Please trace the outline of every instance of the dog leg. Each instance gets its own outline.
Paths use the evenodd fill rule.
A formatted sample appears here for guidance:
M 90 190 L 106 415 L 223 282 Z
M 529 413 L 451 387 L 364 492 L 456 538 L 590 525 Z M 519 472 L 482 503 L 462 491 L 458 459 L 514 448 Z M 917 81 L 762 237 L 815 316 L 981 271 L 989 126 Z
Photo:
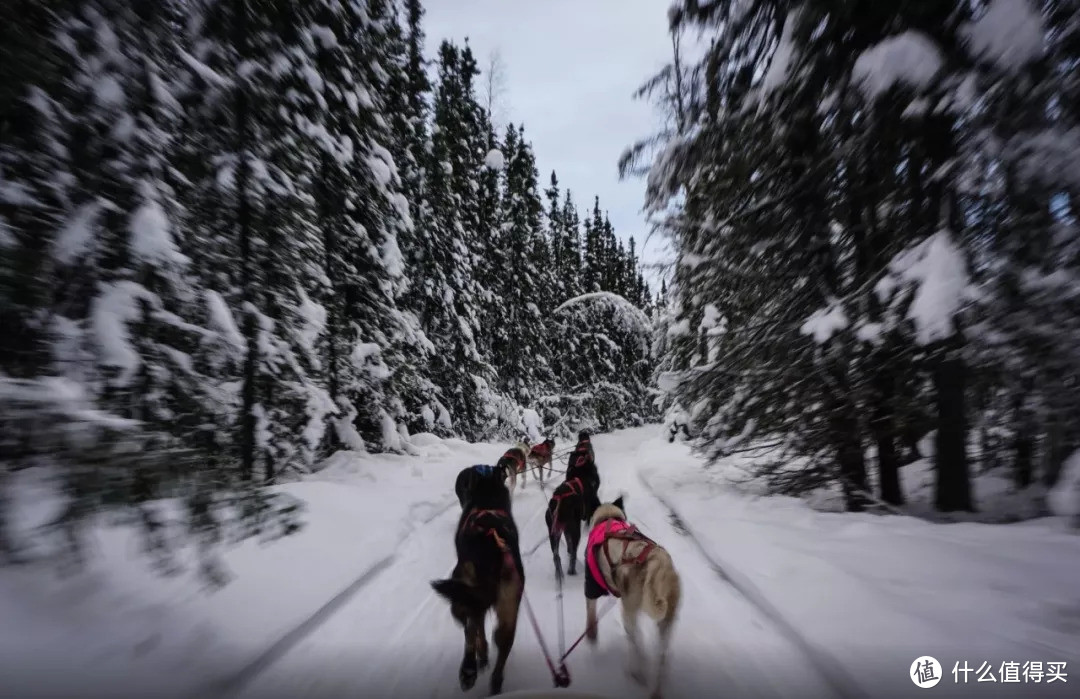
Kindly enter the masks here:
M 667 618 L 658 622 L 659 640 L 659 660 L 655 684 L 650 699 L 662 699 L 661 691 L 663 682 L 666 676 L 669 646 L 670 646 L 671 634 L 674 620 L 671 618 Z
M 592 645 L 596 645 L 597 641 L 597 625 L 596 600 L 586 598 L 586 639 Z
M 524 587 L 516 581 L 505 581 L 500 584 L 496 604 L 497 625 L 494 632 L 494 640 L 498 653 L 496 662 L 492 671 L 489 692 L 493 695 L 501 693 L 504 679 L 504 669 L 515 639 L 518 611 Z
M 485 622 L 484 617 L 480 617 L 477 627 L 476 648 L 476 653 L 478 670 L 482 671 L 488 667 L 489 661 L 489 647 L 486 635 Z
M 561 577 L 562 573 L 562 564 L 558 549 L 560 536 L 555 529 L 557 512 L 549 507 L 545 515 L 545 519 L 549 534 L 549 542 L 552 552 L 557 577 Z
M 463 691 L 467 691 L 475 685 L 478 673 L 476 652 L 478 626 L 476 616 L 470 615 L 466 621 L 464 630 L 465 642 L 464 654 L 459 672 L 459 682 Z
M 576 517 L 566 525 L 567 548 L 569 559 L 569 567 L 568 574 L 572 576 L 576 574 L 577 554 L 581 538 L 581 522 Z
M 630 648 L 630 660 L 627 670 L 631 678 L 636 682 L 644 686 L 647 682 L 644 670 L 644 659 L 638 637 L 638 609 L 636 605 L 631 605 L 629 600 L 624 598 L 622 605 L 623 622 Z

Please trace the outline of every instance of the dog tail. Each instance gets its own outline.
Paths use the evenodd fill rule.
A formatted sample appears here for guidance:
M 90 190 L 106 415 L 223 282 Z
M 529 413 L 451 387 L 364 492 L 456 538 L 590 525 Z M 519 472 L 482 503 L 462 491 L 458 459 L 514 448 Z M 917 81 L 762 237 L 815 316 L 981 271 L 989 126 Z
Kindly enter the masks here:
M 657 621 L 673 617 L 678 607 L 681 596 L 681 581 L 673 566 L 670 557 L 665 553 L 660 556 L 650 556 L 647 566 L 644 586 L 646 613 Z
M 453 579 L 431 581 L 431 586 L 438 594 L 454 604 L 460 605 L 472 610 L 483 611 L 487 605 L 481 600 L 477 589 L 461 580 Z

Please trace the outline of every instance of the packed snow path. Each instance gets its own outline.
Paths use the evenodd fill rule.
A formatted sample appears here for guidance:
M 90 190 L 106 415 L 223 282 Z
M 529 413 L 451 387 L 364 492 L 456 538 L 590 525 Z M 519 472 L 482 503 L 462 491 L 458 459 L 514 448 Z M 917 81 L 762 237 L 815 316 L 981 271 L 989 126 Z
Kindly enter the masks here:
M 323 626 L 254 679 L 239 696 L 253 699 L 271 694 L 286 696 L 360 696 L 370 692 L 384 696 L 462 697 L 457 678 L 463 643 L 462 632 L 450 615 L 448 604 L 431 590 L 429 581 L 448 576 L 454 564 L 453 537 L 460 512 L 456 506 L 413 533 L 401 548 L 394 564 L 362 590 Z M 656 429 L 593 438 L 603 478 L 602 497 L 608 501 L 625 492 L 629 518 L 670 551 L 683 578 L 682 615 L 671 648 L 670 697 L 709 696 L 721 688 L 738 696 L 836 695 L 806 653 L 775 629 L 769 619 L 709 570 L 709 563 L 687 538 L 673 528 L 666 508 L 644 488 L 637 474 L 641 441 L 655 439 Z M 515 493 L 514 514 L 520 531 L 526 574 L 526 591 L 550 649 L 557 643 L 556 586 L 543 515 L 547 500 L 530 476 L 527 487 Z M 645 696 L 646 692 L 626 677 L 627 649 L 620 614 L 616 608 L 601 619 L 597 648 L 582 643 L 567 660 L 574 690 L 616 696 Z M 523 605 L 514 647 L 508 662 L 504 691 L 551 688 L 552 681 Z M 577 576 L 567 577 L 564 596 L 568 645 L 584 630 L 583 565 Z M 655 648 L 655 626 L 641 623 L 646 648 Z M 467 696 L 487 695 L 486 672 Z
M 683 443 L 668 444 L 659 425 L 594 437 L 605 501 L 625 493 L 628 517 L 671 552 L 685 590 L 673 640 L 667 699 L 690 697 L 926 697 L 908 676 L 913 659 L 930 654 L 941 662 L 944 677 L 934 690 L 937 697 L 1074 696 L 1077 680 L 1014 684 L 953 680 L 954 663 L 999 668 L 1001 663 L 1066 662 L 1069 675 L 1080 663 L 1080 538 L 1058 517 L 1007 525 L 933 524 L 915 518 L 819 512 L 792 498 L 753 498 L 733 492 L 719 472 L 736 473 L 742 456 L 707 470 Z M 480 697 L 487 692 L 487 673 L 464 695 L 456 683 L 463 634 L 428 583 L 449 573 L 454 563 L 453 535 L 459 512 L 452 485 L 460 468 L 497 459 L 506 444 L 478 444 L 414 434 L 411 455 L 338 453 L 306 480 L 276 487 L 307 503 L 302 532 L 264 545 L 249 539 L 227 551 L 230 585 L 209 594 L 200 590 L 189 574 L 161 578 L 135 552 L 140 542 L 129 525 L 97 527 L 89 570 L 70 578 L 57 577 L 46 565 L 0 568 L 0 670 L 0 683 L 11 696 L 107 696 L 111 699 L 318 698 L 325 696 Z M 521 533 L 528 596 L 550 648 L 557 643 L 555 579 L 542 517 L 546 501 L 530 473 L 525 490 L 515 492 L 514 514 Z M 633 698 L 647 695 L 626 677 L 627 644 L 617 609 L 600 619 L 598 647 L 581 644 L 566 661 L 574 683 L 557 695 L 569 699 L 574 692 Z M 527 615 L 522 611 L 503 689 L 551 691 L 552 682 Z M 18 522 L 27 532 L 52 519 L 58 502 L 47 494 L 45 474 L 29 469 L 14 474 Z M 566 578 L 566 643 L 574 640 L 584 627 L 583 577 Z M 914 502 L 924 490 L 924 466 L 902 468 L 903 487 Z M 641 628 L 650 662 L 655 662 L 655 628 L 644 619 Z M 976 479 L 976 498 L 990 486 Z

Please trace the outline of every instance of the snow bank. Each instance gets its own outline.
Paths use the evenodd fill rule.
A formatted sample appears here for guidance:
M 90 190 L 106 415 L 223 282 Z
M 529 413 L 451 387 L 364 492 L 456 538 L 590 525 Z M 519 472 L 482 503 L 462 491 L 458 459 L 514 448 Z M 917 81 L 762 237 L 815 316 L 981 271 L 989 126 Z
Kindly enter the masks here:
M 117 699 L 206 695 L 208 684 L 238 671 L 383 558 L 398 551 L 401 539 L 434 517 L 443 517 L 450 539 L 432 538 L 450 566 L 452 562 L 452 531 L 458 513 L 452 485 L 458 471 L 469 464 L 487 462 L 506 447 L 428 438 L 413 441 L 422 447 L 418 456 L 337 452 L 319 472 L 301 481 L 272 488 L 305 503 L 304 530 L 269 544 L 250 539 L 231 547 L 223 559 L 234 579 L 218 592 L 201 591 L 194 579 L 194 553 L 186 550 L 178 558 L 183 570 L 177 577 L 162 577 L 151 571 L 148 560 L 136 554 L 139 538 L 129 526 L 98 526 L 91 532 L 94 552 L 89 570 L 69 578 L 59 577 L 48 562 L 0 568 L 0 669 L 6 692 L 14 696 L 108 695 Z M 24 469 L 9 480 L 15 534 L 29 532 L 56 514 L 55 490 L 40 469 Z M 168 537 L 180 536 L 179 521 L 169 523 Z
M 1028 0 L 992 0 L 986 12 L 978 19 L 961 28 L 960 32 L 973 58 L 989 60 L 1007 73 L 1018 70 L 1028 63 L 1041 57 L 1044 51 L 1045 32 L 1039 12 Z
M 817 512 L 795 498 L 773 497 L 753 499 L 736 495 L 719 473 L 703 471 L 684 444 L 643 445 L 639 451 L 647 481 L 677 506 L 681 518 L 717 562 L 747 581 L 809 642 L 845 666 L 849 676 L 865 684 L 866 696 L 880 694 L 882 678 L 900 676 L 913 659 L 926 654 L 938 658 L 948 674 L 955 662 L 990 663 L 996 676 L 1001 662 L 1070 661 L 1080 653 L 1075 582 L 1080 576 L 1080 539 L 1043 519 L 1010 525 L 962 523 L 935 524 L 909 517 Z M 694 569 L 685 576 L 698 580 L 709 573 Z M 907 466 L 901 472 L 905 490 L 909 489 Z M 960 694 L 975 697 L 984 684 Z M 690 563 L 677 558 L 681 574 Z
M 933 40 L 924 33 L 914 30 L 910 30 L 889 38 L 863 52 L 854 64 L 852 77 L 869 99 L 879 97 L 895 85 L 902 84 L 918 89 L 926 89 L 943 65 L 942 53 Z
M 1061 517 L 1080 517 L 1080 450 L 1072 454 L 1065 462 L 1058 477 L 1058 481 L 1047 495 L 1047 504 L 1053 513 Z

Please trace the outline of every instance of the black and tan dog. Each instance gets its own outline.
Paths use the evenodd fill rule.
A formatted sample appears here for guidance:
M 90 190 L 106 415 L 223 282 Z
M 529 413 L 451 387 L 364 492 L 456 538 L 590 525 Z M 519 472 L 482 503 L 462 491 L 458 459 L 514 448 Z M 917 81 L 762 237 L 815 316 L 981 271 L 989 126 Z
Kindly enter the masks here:
M 509 468 L 503 460 L 494 466 L 481 464 L 468 467 L 459 472 L 455 484 L 455 491 L 461 507 L 465 509 L 478 482 L 484 479 L 495 479 L 504 484 L 508 476 Z
M 462 513 L 455 537 L 457 561 L 450 578 L 431 582 L 434 591 L 451 602 L 451 613 L 464 629 L 464 654 L 459 673 L 460 686 L 465 692 L 474 686 L 480 669 L 486 668 L 488 661 L 488 645 L 485 627 L 485 617 L 489 609 L 494 608 L 498 620 L 493 636 L 499 654 L 490 679 L 491 694 L 501 692 L 505 666 L 515 638 L 518 613 L 524 589 L 525 576 L 520 552 L 518 531 L 511 512 L 510 494 L 504 482 L 497 478 L 480 478 L 475 481 Z
M 600 504 L 598 493 L 600 485 L 600 479 L 590 435 L 587 431 L 580 431 L 578 437 L 578 442 L 569 456 L 565 476 L 566 480 L 580 479 L 585 489 L 583 496 L 585 503 L 585 512 L 584 519 L 588 520 Z
M 565 538 L 569 560 L 568 575 L 576 575 L 577 554 L 581 539 L 582 521 L 586 519 L 586 486 L 580 477 L 565 479 L 554 491 L 549 501 L 545 517 L 557 576 L 562 576 L 562 561 L 558 550 L 560 538 Z

